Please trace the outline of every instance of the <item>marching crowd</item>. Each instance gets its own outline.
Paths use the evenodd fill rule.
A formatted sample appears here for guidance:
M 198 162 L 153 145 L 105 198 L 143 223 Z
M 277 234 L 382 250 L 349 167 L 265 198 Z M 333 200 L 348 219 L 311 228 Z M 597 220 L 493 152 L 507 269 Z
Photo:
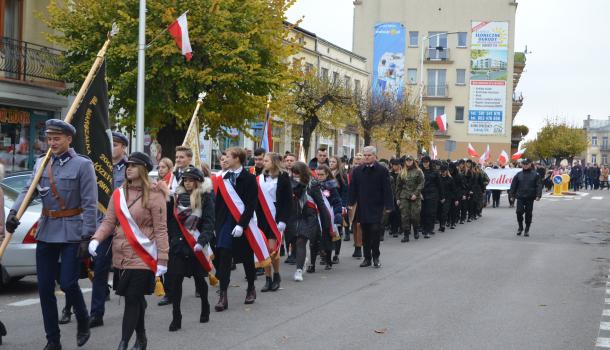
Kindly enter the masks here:
M 122 133 L 113 132 L 113 172 L 115 189 L 104 213 L 99 212 L 94 167 L 89 159 L 75 153 L 70 147 L 76 129 L 61 120 L 51 119 L 46 124 L 47 139 L 53 154 L 36 188 L 36 194 L 42 199 L 43 209 L 37 236 L 37 263 L 39 291 L 48 350 L 61 349 L 59 324 L 69 323 L 73 311 L 77 322 L 77 345 L 82 346 L 88 341 L 93 327 L 103 326 L 104 305 L 110 295 L 109 272 L 113 271 L 112 288 L 125 301 L 119 350 L 126 349 L 135 331 L 135 350 L 147 348 L 145 325 L 146 299 L 162 281 L 166 295 L 158 305 L 172 304 L 170 333 L 182 328 L 182 287 L 185 278 L 193 278 L 201 304 L 199 322 L 210 322 L 210 307 L 206 277 L 212 285 L 219 279 L 218 301 L 212 308 L 220 313 L 229 307 L 227 290 L 237 263 L 243 265 L 247 282 L 244 304 L 253 304 L 257 298 L 256 275 L 266 278 L 260 292 L 275 292 L 281 288 L 280 257 L 285 256 L 285 264 L 294 265 L 293 281 L 302 282 L 306 273 L 315 273 L 317 261 L 327 271 L 340 262 L 341 246 L 353 241 L 353 257 L 361 260 L 360 267 L 381 267 L 380 244 L 386 231 L 393 237 L 402 236 L 401 243 L 434 237 L 435 231 L 443 232 L 479 219 L 487 202 L 486 189 L 489 179 L 480 165 L 470 160 L 443 161 L 407 156 L 391 160 L 387 165 L 377 160 L 376 149 L 367 145 L 348 166 L 338 157 L 329 157 L 325 149 L 318 149 L 315 157 L 307 165 L 290 152 L 283 155 L 255 149 L 253 166 L 247 167 L 246 150 L 236 147 L 225 149 L 220 158 L 221 171 L 213 174 L 205 164 L 200 168 L 192 166 L 193 152 L 189 147 L 177 146 L 175 162 L 165 157 L 159 163 L 157 180 L 149 177 L 154 165 L 148 155 L 137 151 L 127 155 L 128 139 Z M 528 232 L 531 221 L 531 203 L 540 196 L 542 182 L 537 171 L 526 173 L 510 191 L 511 198 L 517 198 L 517 214 L 521 232 L 524 212 Z M 78 284 L 82 260 L 92 258 L 93 286 L 90 314 Z M 31 183 L 32 178 L 6 218 L 6 231 L 13 232 L 20 223 L 16 214 Z M 66 306 L 60 316 L 54 292 L 56 280 L 66 296 Z M 492 193 L 494 206 L 499 205 L 499 193 Z M 524 160 L 524 170 L 530 170 L 529 161 Z M 32 174 L 41 166 L 39 159 Z

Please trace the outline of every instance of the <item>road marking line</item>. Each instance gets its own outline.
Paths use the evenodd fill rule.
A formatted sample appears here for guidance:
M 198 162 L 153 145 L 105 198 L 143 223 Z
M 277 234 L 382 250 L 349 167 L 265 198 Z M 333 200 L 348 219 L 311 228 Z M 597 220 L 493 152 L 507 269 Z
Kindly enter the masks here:
M 610 348 L 610 338 L 606 338 L 598 337 L 596 343 L 596 347 L 609 348 Z
M 595 196 L 590 198 L 593 200 L 601 200 L 604 198 L 600 196 Z
M 610 309 L 606 309 L 604 310 L 603 311 L 602 316 L 610 316 Z
M 610 289 L 606 289 L 606 294 L 610 294 Z
M 610 330 L 610 322 L 601 322 L 600 327 L 601 330 L 608 330 L 606 331 Z
M 606 298 L 605 300 L 605 304 L 610 304 L 610 298 Z
M 26 299 L 16 302 L 8 304 L 6 305 L 10 306 L 21 307 L 33 305 L 41 303 L 39 298 L 29 298 L 31 299 Z M 82 293 L 86 293 L 91 292 L 92 288 L 83 288 L 81 289 Z M 56 295 L 63 295 L 64 293 L 60 291 L 56 292 Z

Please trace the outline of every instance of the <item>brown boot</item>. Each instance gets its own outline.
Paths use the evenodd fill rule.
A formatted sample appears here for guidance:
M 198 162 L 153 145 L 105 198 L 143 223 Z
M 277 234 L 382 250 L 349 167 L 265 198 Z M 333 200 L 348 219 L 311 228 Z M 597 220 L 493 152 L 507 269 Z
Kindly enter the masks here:
M 256 299 L 256 292 L 254 288 L 251 288 L 253 289 L 247 291 L 247 293 L 244 304 L 253 304 Z
M 227 291 L 222 291 L 221 289 L 220 294 L 219 300 L 218 302 L 215 306 L 215 310 L 218 312 L 220 312 L 225 310 L 228 308 L 228 304 Z

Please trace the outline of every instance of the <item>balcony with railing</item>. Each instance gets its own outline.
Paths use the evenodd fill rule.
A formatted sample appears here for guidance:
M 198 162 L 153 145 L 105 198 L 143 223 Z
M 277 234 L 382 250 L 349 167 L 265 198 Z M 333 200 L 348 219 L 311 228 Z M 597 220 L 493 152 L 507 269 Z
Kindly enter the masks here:
M 512 103 L 513 109 L 512 107 L 512 111 L 513 121 L 516 116 L 522 107 L 524 98 L 522 93 L 520 92 L 514 92 L 513 94 Z
M 60 58 L 62 51 L 53 48 L 35 44 L 6 37 L 2 37 L 0 44 L 0 80 L 17 81 L 29 84 L 49 87 L 64 88 L 64 83 L 59 76 L 59 72 L 62 67 Z
M 428 47 L 425 51 L 424 63 L 430 64 L 447 63 L 452 63 L 450 53 L 450 49 L 444 47 L 438 46 L 440 47 Z
M 435 85 L 425 85 L 423 90 L 424 94 L 423 93 L 423 98 L 427 100 L 450 100 L 449 93 L 449 86 L 445 84 L 437 84 Z

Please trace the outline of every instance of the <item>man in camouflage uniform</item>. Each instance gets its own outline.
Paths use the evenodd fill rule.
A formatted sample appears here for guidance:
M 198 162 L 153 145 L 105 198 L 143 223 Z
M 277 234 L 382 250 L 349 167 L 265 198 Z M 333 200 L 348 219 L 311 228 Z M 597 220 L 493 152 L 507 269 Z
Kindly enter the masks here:
M 412 156 L 406 156 L 404 167 L 401 173 L 397 178 L 396 190 L 397 196 L 397 203 L 400 209 L 402 227 L 404 232 L 404 236 L 401 242 L 408 242 L 411 228 L 413 226 L 415 240 L 419 238 L 418 229 L 420 223 L 421 201 L 421 194 L 424 184 L 424 176 L 422 171 L 418 167 Z

